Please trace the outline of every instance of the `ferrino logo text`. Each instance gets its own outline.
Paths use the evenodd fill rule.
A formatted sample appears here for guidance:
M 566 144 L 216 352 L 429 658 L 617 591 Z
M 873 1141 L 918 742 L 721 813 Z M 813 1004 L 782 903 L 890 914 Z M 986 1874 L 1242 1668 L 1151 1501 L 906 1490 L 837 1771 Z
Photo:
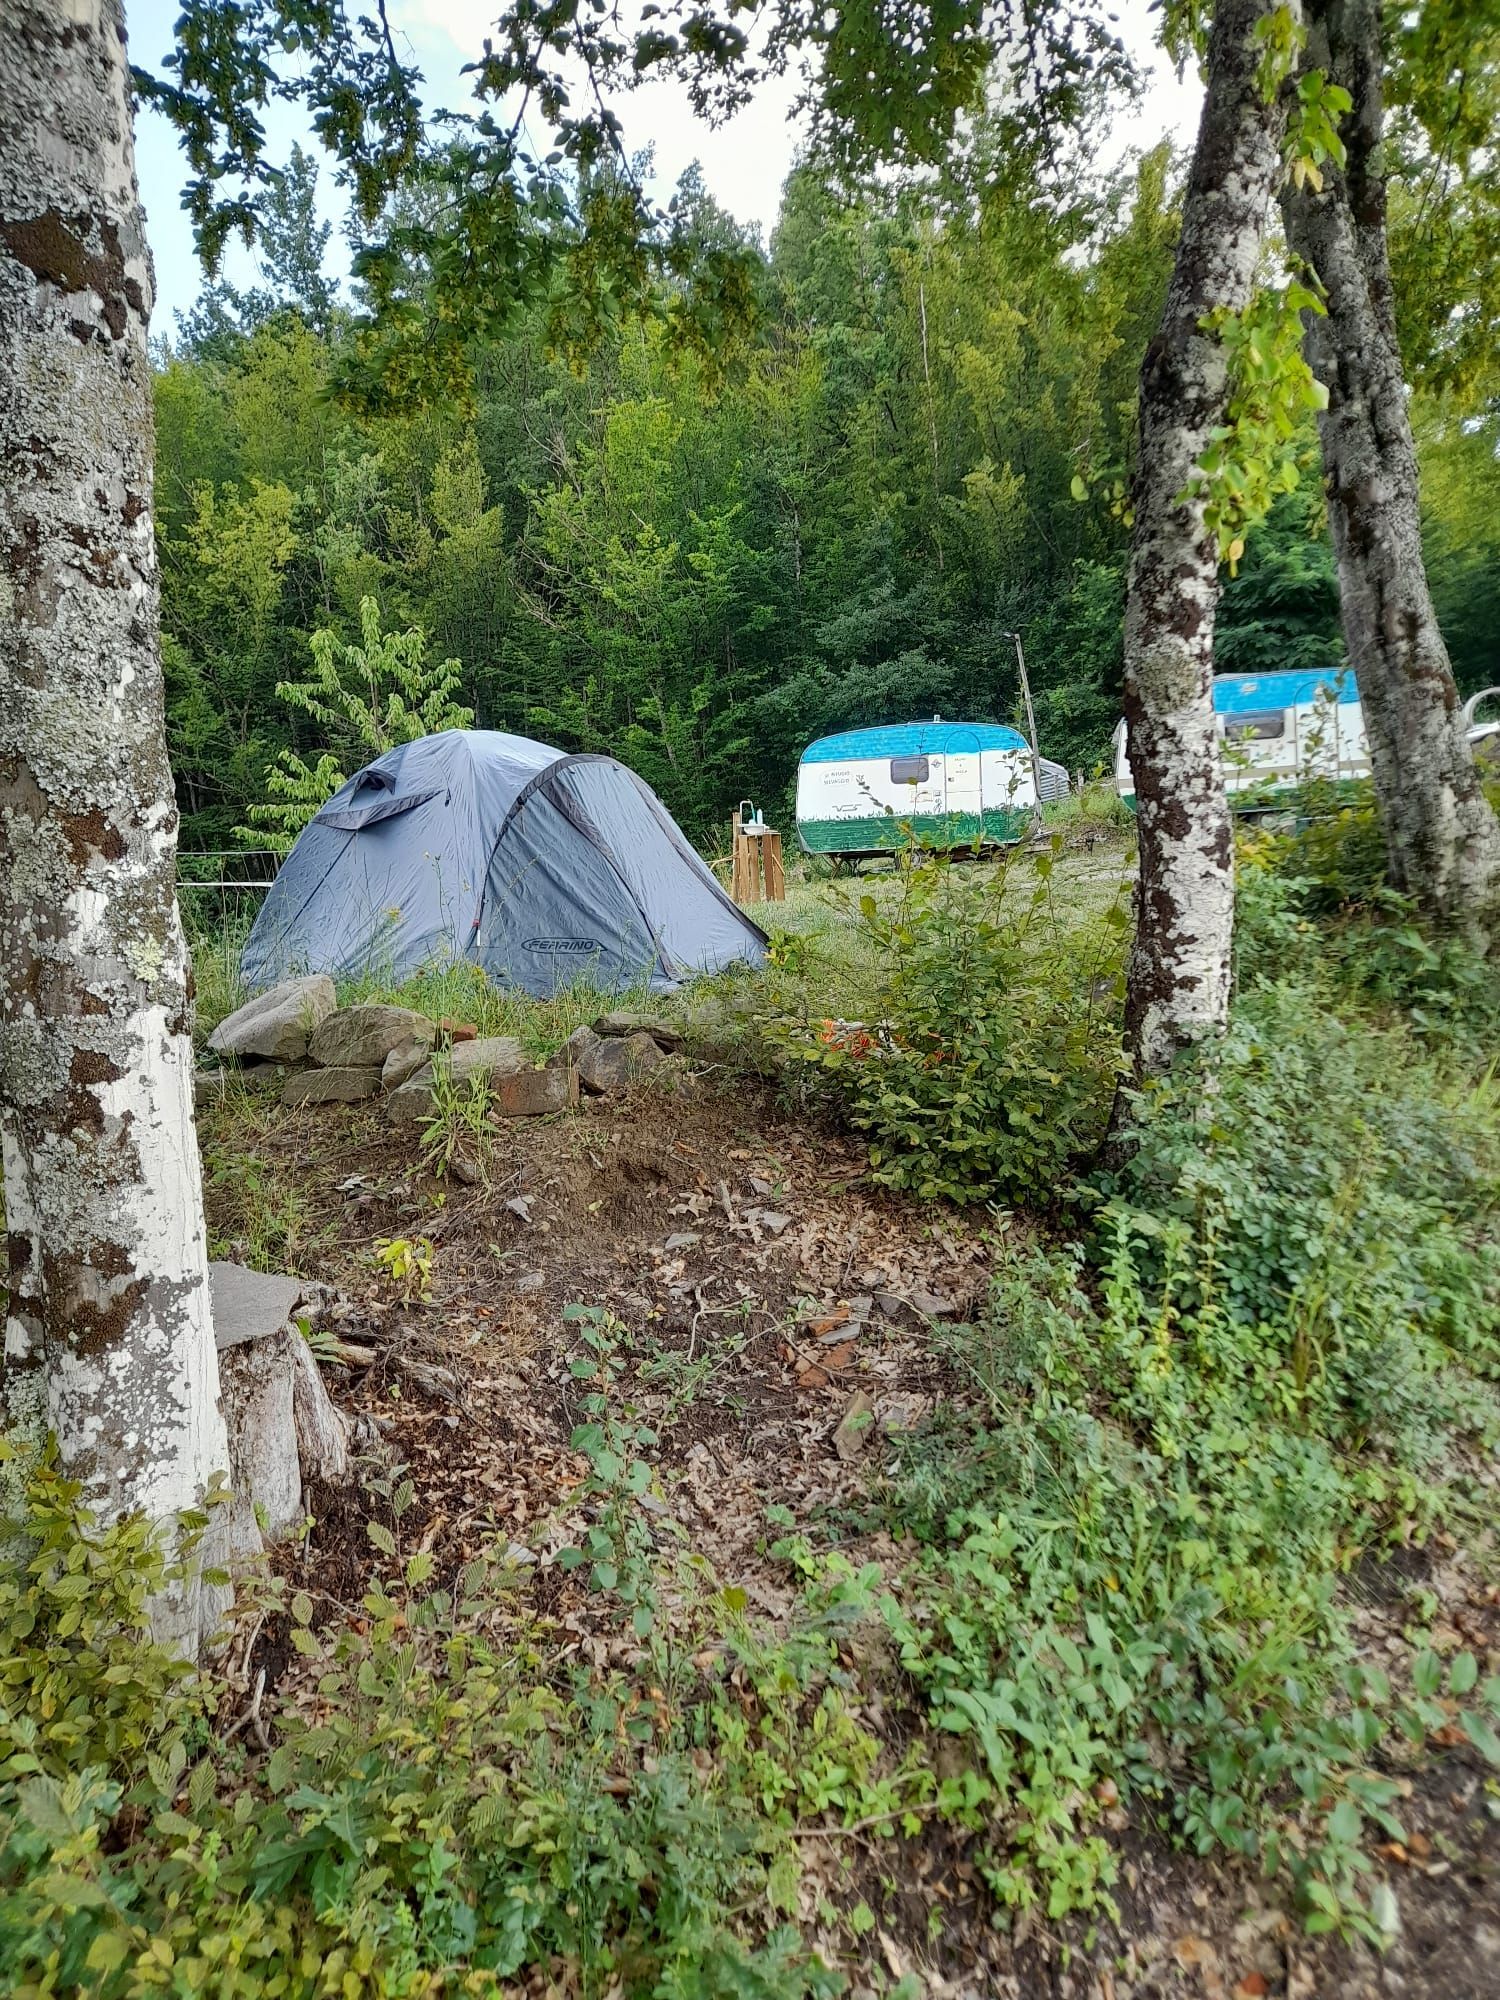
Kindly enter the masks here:
M 522 948 L 529 951 L 562 955 L 592 955 L 602 948 L 598 941 L 564 937 L 530 937 L 522 940 Z

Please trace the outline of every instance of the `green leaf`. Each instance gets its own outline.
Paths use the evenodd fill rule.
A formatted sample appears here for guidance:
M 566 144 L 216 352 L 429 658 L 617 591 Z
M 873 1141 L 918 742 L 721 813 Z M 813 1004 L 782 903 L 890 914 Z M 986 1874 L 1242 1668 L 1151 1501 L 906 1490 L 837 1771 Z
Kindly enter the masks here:
M 1491 1764 L 1500 1767 L 1500 1737 L 1488 1721 L 1469 1710 L 1463 1710 L 1458 1717 L 1459 1724 L 1474 1745 Z
M 1424 1649 L 1415 1657 L 1412 1670 L 1413 1684 L 1418 1694 L 1429 1698 L 1437 1694 L 1443 1679 L 1442 1664 L 1438 1655 L 1430 1649 Z
M 102 1975 L 108 1975 L 118 1970 L 130 1955 L 132 1945 L 127 1936 L 116 1930 L 101 1930 L 92 1939 L 85 1961 L 87 1969 Z

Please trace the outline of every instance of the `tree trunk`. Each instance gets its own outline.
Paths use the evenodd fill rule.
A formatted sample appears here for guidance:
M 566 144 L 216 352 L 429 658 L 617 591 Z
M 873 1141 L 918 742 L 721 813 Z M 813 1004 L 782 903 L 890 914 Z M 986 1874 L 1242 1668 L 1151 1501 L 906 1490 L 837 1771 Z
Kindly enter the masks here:
M 152 423 L 146 341 L 152 279 L 136 185 L 121 0 L 6 0 L 0 44 L 0 825 L 0 1110 L 9 1265 L 4 1391 L 12 1425 L 57 1437 L 62 1463 L 105 1521 L 135 1509 L 160 1522 L 199 1502 L 210 1476 L 229 1464 L 210 1311 L 201 1181 L 193 1118 L 188 971 L 174 888 L 176 815 L 165 749 L 152 500 Z M 219 1608 L 215 1592 L 193 1585 L 154 1607 L 158 1636 L 192 1652 Z
M 1323 189 L 1287 187 L 1282 204 L 1289 244 L 1316 274 L 1326 295 L 1327 316 L 1305 315 L 1307 360 L 1329 395 L 1320 425 L 1330 521 L 1338 565 L 1343 629 L 1363 706 L 1391 880 L 1437 922 L 1460 926 L 1487 944 L 1500 924 L 1500 827 L 1484 796 L 1464 730 L 1456 684 L 1428 590 L 1421 545 L 1418 472 L 1396 330 L 1386 231 L 1386 190 L 1379 164 L 1382 110 L 1380 0 L 1311 0 L 1307 59 L 1349 90 L 1354 106 L 1344 122 L 1346 168 L 1325 167 Z
M 1204 525 L 1204 498 L 1183 496 L 1212 431 L 1224 420 L 1228 383 L 1224 348 L 1202 323 L 1216 308 L 1242 309 L 1251 296 L 1270 203 L 1280 176 L 1285 107 L 1266 101 L 1255 78 L 1259 52 L 1253 37 L 1265 0 L 1218 0 L 1210 34 L 1206 94 L 1183 211 L 1180 241 L 1160 329 L 1147 350 L 1140 378 L 1140 438 L 1132 494 L 1134 519 L 1125 632 L 1125 712 L 1137 798 L 1140 861 L 1125 1021 L 1127 1047 L 1138 1077 L 1161 1072 L 1182 1047 L 1223 1026 L 1228 1010 L 1233 909 L 1233 848 L 1212 705 L 1213 637 L 1219 586 L 1215 537 Z

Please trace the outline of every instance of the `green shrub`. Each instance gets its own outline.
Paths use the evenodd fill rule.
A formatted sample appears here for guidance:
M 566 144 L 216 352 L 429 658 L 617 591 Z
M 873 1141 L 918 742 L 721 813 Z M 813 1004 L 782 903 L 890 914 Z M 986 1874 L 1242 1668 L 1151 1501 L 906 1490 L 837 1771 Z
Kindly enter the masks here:
M 998 1805 L 984 1873 L 1004 1904 L 1044 1903 L 1050 1915 L 1107 1902 L 1116 1859 L 1098 1821 L 1115 1796 L 1200 1851 L 1218 1844 L 1294 1875 L 1310 1925 L 1382 1936 L 1393 1914 L 1361 1851 L 1372 1832 L 1395 1837 L 1397 1788 L 1371 1772 L 1375 1745 L 1393 1729 L 1419 1742 L 1454 1702 L 1473 1695 L 1460 1726 L 1498 1764 L 1500 1679 L 1479 1688 L 1472 1658 L 1414 1657 L 1407 1696 L 1361 1660 L 1342 1579 L 1390 1534 L 1418 1535 L 1444 1512 L 1454 1437 L 1500 1429 L 1496 1401 L 1469 1371 L 1500 1372 L 1500 1259 L 1492 1237 L 1500 1200 L 1500 1138 L 1489 1076 L 1397 1027 L 1333 1009 L 1339 990 L 1315 933 L 1273 884 L 1256 915 L 1289 924 L 1287 959 L 1302 951 L 1305 975 L 1242 992 L 1226 1037 L 1135 1097 L 1127 1163 L 1093 1185 L 1102 1204 L 1089 1250 L 1006 1255 L 982 1322 L 947 1337 L 984 1399 L 977 1420 L 950 1406 L 905 1446 L 890 1517 L 919 1536 L 925 1553 L 887 1600 L 887 1621 L 936 1726 L 968 1740 Z
M 856 1128 L 868 1134 L 875 1179 L 925 1198 L 1051 1202 L 1068 1186 L 1073 1162 L 1092 1148 L 1103 1132 L 1119 1071 L 1120 946 L 1128 920 L 1120 893 L 1097 922 L 1064 924 L 1052 904 L 1050 883 L 1060 840 L 1035 861 L 1029 887 L 1015 855 L 982 870 L 965 870 L 907 850 L 900 859 L 899 893 L 888 899 L 861 897 L 861 926 L 874 962 L 871 1021 L 851 1024 L 780 1016 L 762 1025 L 771 1042 L 799 1063 L 815 1066 Z
M 174 1558 L 138 1516 L 101 1533 L 95 1530 L 79 1484 L 59 1474 L 51 1444 L 25 1477 L 26 1518 L 0 1525 L 6 1560 L 0 1563 L 0 1771 L 12 1778 L 40 1777 L 52 1782 L 97 1768 L 127 1783 L 140 1777 L 150 1756 L 171 1758 L 202 1723 L 202 1708 L 183 1660 L 150 1640 L 147 1608 L 156 1595 L 184 1584 L 191 1548 Z M 16 1456 L 0 1438 L 0 1460 Z
M 1372 802 L 1323 813 L 1286 832 L 1252 831 L 1240 835 L 1236 928 L 1236 967 L 1242 985 L 1299 971 L 1327 978 L 1335 993 L 1358 1005 L 1401 1016 L 1412 1029 L 1430 1039 L 1492 1046 L 1500 1021 L 1500 976 L 1489 959 L 1460 935 L 1438 935 L 1422 922 L 1414 902 L 1386 884 L 1384 842 Z
M 29 1483 L 30 1566 L 0 1574 L 0 1989 L 20 2000 L 131 2000 L 157 1992 L 235 2000 L 313 1996 L 502 1995 L 528 1967 L 571 1966 L 579 1992 L 686 2000 L 801 2000 L 841 1985 L 787 1928 L 740 1937 L 731 1914 L 766 1903 L 765 1839 L 748 1800 L 705 1776 L 675 1726 L 625 1678 L 553 1687 L 538 1675 L 534 1648 L 487 1637 L 505 1571 L 476 1558 L 449 1592 L 431 1589 L 431 1555 L 398 1556 L 392 1530 L 371 1525 L 390 1572 L 364 1595 L 360 1618 L 321 1638 L 307 1596 L 270 1585 L 272 1607 L 288 1618 L 295 1649 L 319 1667 L 315 1699 L 279 1714 L 279 1742 L 264 1760 L 211 1736 L 206 1723 L 226 1691 L 194 1676 L 144 1636 L 144 1604 L 174 1573 L 137 1522 L 98 1531 L 71 1484 L 43 1464 Z
M 1296 982 L 1256 988 L 1241 997 L 1225 1040 L 1137 1098 L 1133 1153 L 1120 1173 L 1100 1184 L 1120 1205 L 1140 1217 L 1147 1262 L 1156 1283 L 1175 1257 L 1177 1300 L 1184 1311 L 1201 1311 L 1211 1298 L 1238 1338 L 1250 1329 L 1257 1345 L 1244 1359 L 1247 1388 L 1290 1413 L 1299 1410 L 1351 1449 L 1369 1439 L 1413 1466 L 1423 1462 L 1433 1424 L 1445 1421 L 1441 1363 L 1449 1348 L 1486 1373 L 1500 1373 L 1500 1255 L 1492 1236 L 1500 1201 L 1500 1156 L 1491 1091 L 1462 1067 L 1446 1071 L 1402 1032 L 1338 1019 L 1323 985 Z
M 1269 1369 L 1255 1329 L 1239 1325 L 1209 1282 L 1181 1283 L 1204 1244 L 1173 1232 L 1164 1258 L 1148 1217 L 1118 1209 L 1106 1220 L 1092 1301 L 1078 1256 L 1012 1255 L 1002 1262 L 985 1320 L 950 1337 L 988 1405 L 969 1450 L 959 1505 L 936 1517 L 918 1511 L 934 1495 L 929 1464 L 915 1493 L 897 1488 L 892 1515 L 926 1535 L 927 1549 L 884 1607 L 905 1668 L 929 1701 L 932 1724 L 969 1742 L 996 1800 L 982 1872 L 1005 1906 L 1043 1904 L 1051 1917 L 1108 1903 L 1117 1860 L 1100 1821 L 1117 1798 L 1199 1852 L 1219 1846 L 1293 1873 L 1311 1929 L 1341 1926 L 1378 1939 L 1392 1914 L 1361 1849 L 1371 1830 L 1399 1839 L 1398 1784 L 1371 1771 L 1373 1746 L 1393 1727 L 1420 1741 L 1446 1711 L 1396 1702 L 1385 1675 L 1363 1664 L 1341 1600 L 1340 1578 L 1382 1531 L 1399 1501 L 1387 1477 L 1346 1455 L 1339 1438 L 1288 1417 L 1259 1393 Z M 1500 1680 L 1482 1690 L 1464 1724 L 1474 1742 L 1500 1758 L 1488 1714 L 1500 1705 Z M 1455 1660 L 1451 1690 L 1468 1694 L 1477 1676 Z
M 1371 788 L 1365 785 L 1355 804 L 1344 803 L 1330 785 L 1316 784 L 1306 788 L 1300 801 L 1304 815 L 1294 827 L 1271 835 L 1250 835 L 1251 842 L 1265 841 L 1264 859 L 1280 876 L 1298 883 L 1304 908 L 1311 914 L 1328 916 L 1375 904 L 1387 887 L 1385 842 Z

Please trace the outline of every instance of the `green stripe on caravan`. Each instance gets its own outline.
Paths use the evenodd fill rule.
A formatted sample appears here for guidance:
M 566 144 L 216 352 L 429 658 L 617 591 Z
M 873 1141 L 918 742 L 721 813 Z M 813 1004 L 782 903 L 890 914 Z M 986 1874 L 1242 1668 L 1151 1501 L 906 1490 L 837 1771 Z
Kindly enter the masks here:
M 1012 843 L 1024 837 L 1032 817 L 1027 809 L 973 814 L 931 815 L 900 819 L 885 815 L 864 820 L 798 821 L 798 834 L 805 851 L 812 853 L 876 853 L 894 851 L 911 839 L 923 844 L 952 849 L 979 843 Z

